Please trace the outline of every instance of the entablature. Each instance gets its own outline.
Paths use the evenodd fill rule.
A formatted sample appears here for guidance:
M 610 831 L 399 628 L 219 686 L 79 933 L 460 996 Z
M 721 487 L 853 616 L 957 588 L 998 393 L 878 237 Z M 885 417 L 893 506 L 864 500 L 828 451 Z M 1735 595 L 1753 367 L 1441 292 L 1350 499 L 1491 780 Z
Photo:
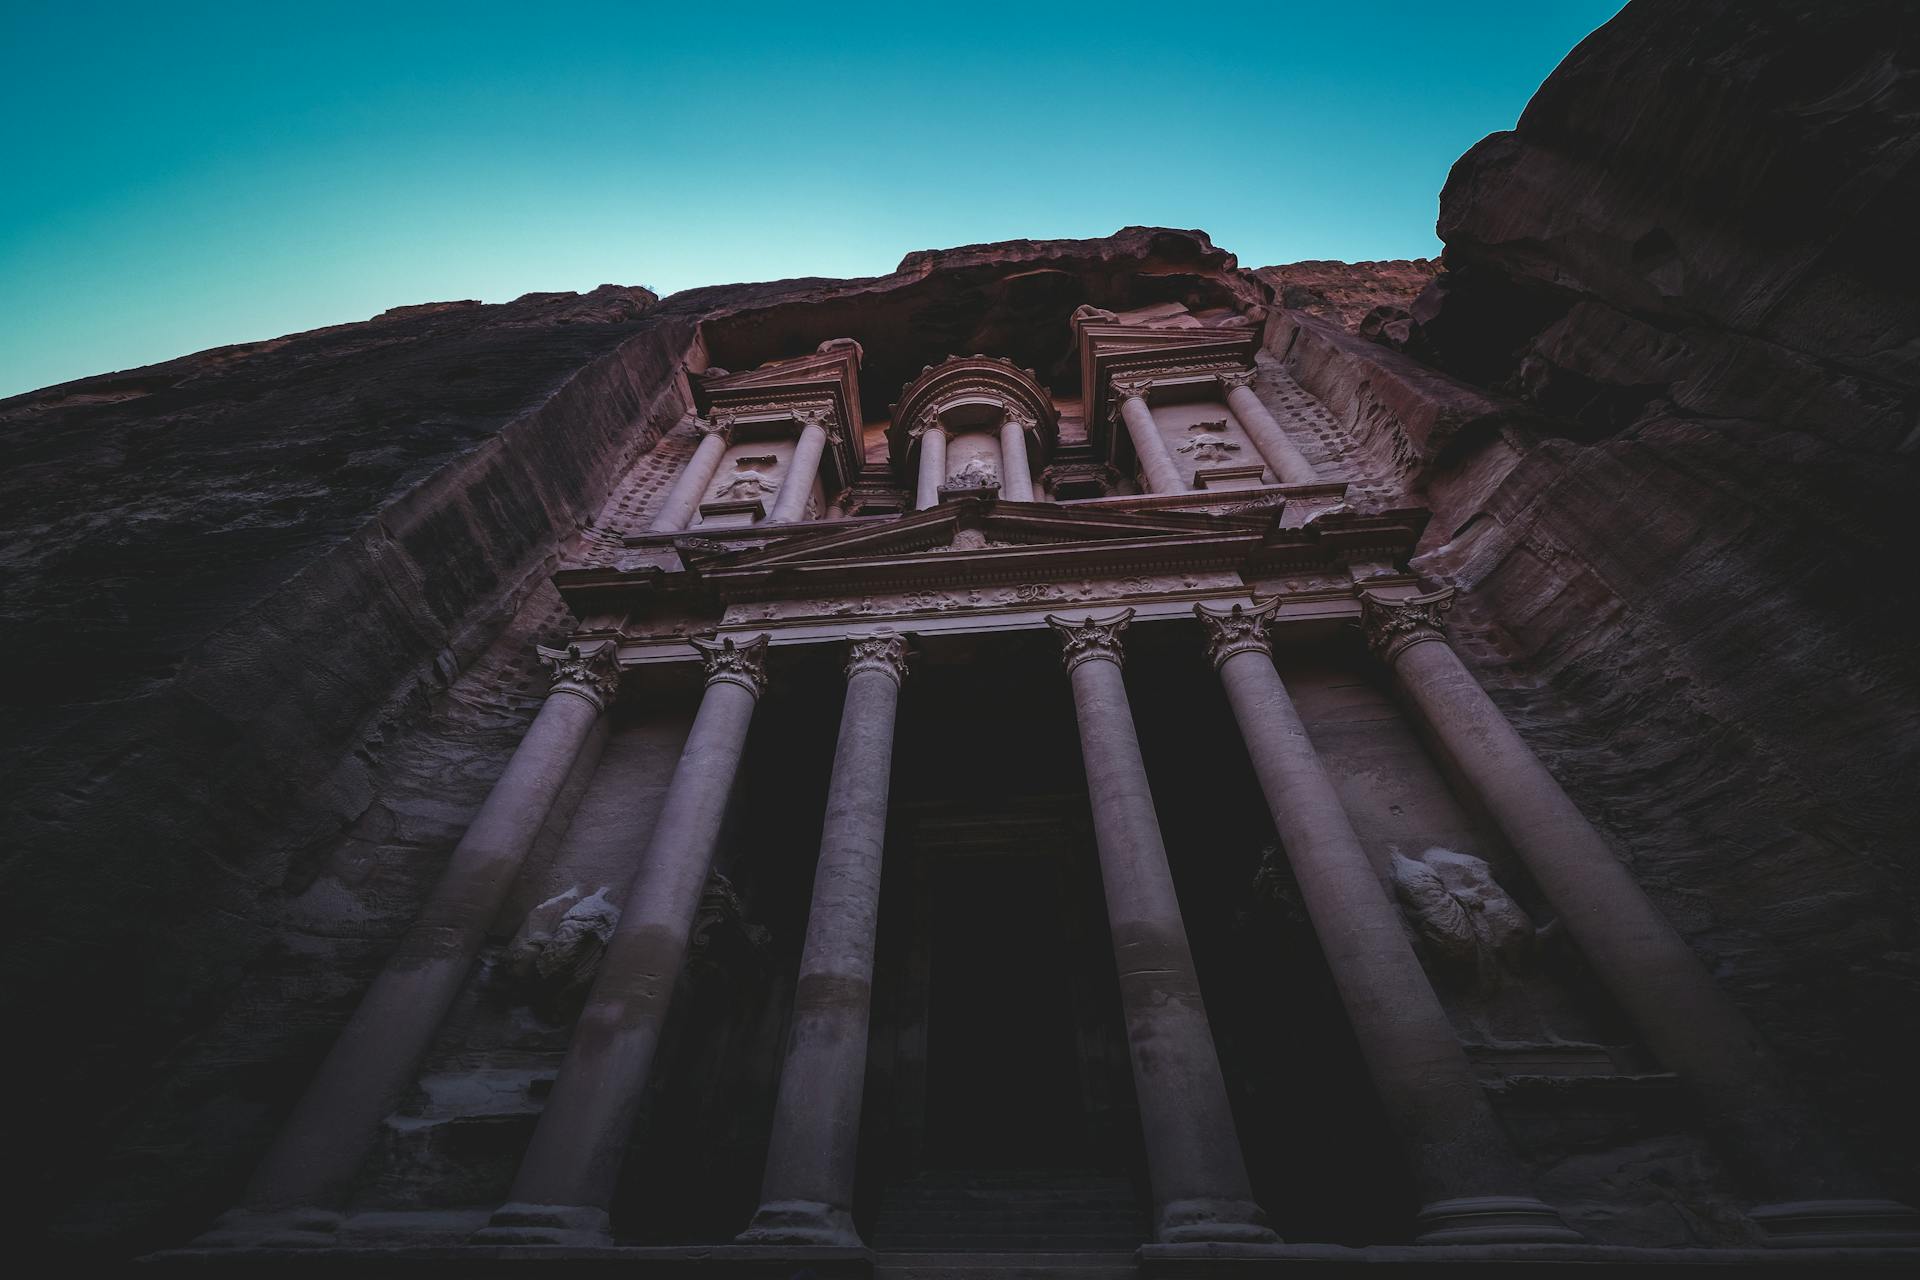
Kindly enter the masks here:
M 909 516 L 841 520 L 798 537 L 680 537 L 671 541 L 679 566 L 565 570 L 554 579 L 574 615 L 584 621 L 581 637 L 613 639 L 632 654 L 682 655 L 684 636 L 756 621 L 805 629 L 847 616 L 914 626 L 935 615 L 945 630 L 1005 629 L 1029 606 L 1118 600 L 1175 614 L 1224 591 L 1277 590 L 1318 617 L 1325 601 L 1348 597 L 1357 576 L 1382 581 L 1411 553 L 1428 516 L 1417 509 L 1368 514 L 1335 510 L 1299 527 L 1282 524 L 1280 507 L 1233 513 L 1173 510 L 1079 509 L 969 497 Z

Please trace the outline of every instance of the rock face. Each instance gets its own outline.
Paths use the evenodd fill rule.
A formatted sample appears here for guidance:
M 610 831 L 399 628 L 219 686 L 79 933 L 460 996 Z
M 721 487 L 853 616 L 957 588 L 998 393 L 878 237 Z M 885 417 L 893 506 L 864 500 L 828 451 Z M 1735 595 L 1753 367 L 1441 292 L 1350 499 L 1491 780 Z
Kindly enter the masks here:
M 1440 262 L 1428 259 L 1347 262 L 1312 260 L 1256 269 L 1254 276 L 1273 290 L 1278 304 L 1286 309 L 1330 320 L 1356 333 L 1369 315 L 1377 311 L 1403 316 L 1412 302 L 1441 272 Z
M 1413 305 L 1404 358 L 1306 317 L 1281 316 L 1272 340 L 1298 378 L 1381 456 L 1395 458 L 1436 511 L 1419 569 L 1465 590 L 1464 634 L 1484 680 L 1817 1097 L 1909 1196 L 1920 1105 L 1892 1064 L 1920 1035 L 1915 843 L 1920 803 L 1920 658 L 1911 627 L 1920 610 L 1906 518 L 1920 489 L 1920 261 L 1909 242 L 1920 217 L 1920 32 L 1902 4 L 1703 3 L 1636 3 L 1580 45 L 1545 84 L 1513 131 L 1488 137 L 1455 166 L 1440 203 L 1446 269 Z

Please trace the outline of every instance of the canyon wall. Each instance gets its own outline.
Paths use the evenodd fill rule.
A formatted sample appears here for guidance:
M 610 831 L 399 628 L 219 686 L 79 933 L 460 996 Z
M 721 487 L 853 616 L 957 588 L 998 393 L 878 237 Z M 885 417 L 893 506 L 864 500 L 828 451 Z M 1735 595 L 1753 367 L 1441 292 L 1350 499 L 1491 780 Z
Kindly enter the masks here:
M 1920 1105 L 1899 1064 L 1920 1035 L 1920 872 L 1914 834 L 1920 827 L 1920 586 L 1906 534 L 1920 486 L 1920 261 L 1910 242 L 1920 219 L 1920 28 L 1901 4 L 1655 3 L 1635 3 L 1577 48 L 1541 89 L 1513 131 L 1490 136 L 1456 163 L 1440 200 L 1445 271 L 1415 300 L 1397 352 L 1308 315 L 1277 316 L 1268 338 L 1298 378 L 1435 510 L 1419 570 L 1464 592 L 1455 626 L 1482 679 L 1793 1068 L 1801 1084 L 1905 1196 L 1919 1192 Z

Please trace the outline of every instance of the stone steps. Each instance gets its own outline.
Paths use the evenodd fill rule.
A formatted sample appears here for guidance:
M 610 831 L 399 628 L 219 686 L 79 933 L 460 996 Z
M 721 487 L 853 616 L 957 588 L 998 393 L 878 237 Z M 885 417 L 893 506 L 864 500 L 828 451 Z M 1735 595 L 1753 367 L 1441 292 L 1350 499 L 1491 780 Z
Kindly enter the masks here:
M 1023 1254 L 1041 1252 L 1103 1258 L 1090 1265 L 1111 1265 L 1111 1255 L 1127 1256 L 1147 1238 L 1147 1222 L 1128 1179 L 1082 1170 L 961 1170 L 923 1173 L 885 1191 L 873 1230 L 874 1248 L 923 1255 L 958 1252 Z
M 918 1253 L 897 1251 L 876 1253 L 874 1280 L 1003 1280 L 1132 1280 L 1137 1274 L 1130 1251 L 1061 1252 L 1017 1252 L 991 1251 Z

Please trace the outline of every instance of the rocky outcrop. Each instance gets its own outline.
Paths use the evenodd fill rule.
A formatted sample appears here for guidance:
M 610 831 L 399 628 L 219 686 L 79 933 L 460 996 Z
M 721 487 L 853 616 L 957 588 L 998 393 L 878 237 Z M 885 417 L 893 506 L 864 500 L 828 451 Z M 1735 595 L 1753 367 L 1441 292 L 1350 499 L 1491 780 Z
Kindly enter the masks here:
M 281 913 L 346 826 L 368 811 L 406 734 L 517 613 L 530 608 L 543 635 L 563 620 L 544 577 L 622 464 L 681 413 L 672 377 L 692 324 L 658 314 L 647 291 L 609 287 L 587 295 L 538 295 L 503 305 L 444 304 L 55 387 L 0 403 L 6 592 L 0 594 L 0 645 L 7 653 L 0 767 L 12 787 L 0 834 L 0 891 L 19 911 L 0 968 L 8 1025 L 34 1028 L 49 1057 L 8 1056 L 8 1089 L 25 1104 L 8 1117 L 9 1147 L 38 1172 L 19 1211 L 36 1221 L 94 1176 L 102 1147 L 159 1086 L 154 1065 L 210 1022 L 251 967 L 303 944 Z M 141 1193 L 203 1172 L 176 1150 Z M 360 912 L 324 925 L 350 937 L 380 917 Z M 278 1028 L 319 989 L 311 985 L 272 1015 Z M 525 715 L 511 707 L 506 747 Z
M 1911 854 L 1920 806 L 1920 657 L 1911 628 L 1920 608 L 1906 519 L 1920 486 L 1920 278 L 1909 240 L 1920 219 L 1920 36 L 1905 5 L 1699 2 L 1633 4 L 1569 55 L 1511 131 L 1482 141 L 1455 166 L 1440 205 L 1446 270 L 1415 302 L 1404 355 L 1353 339 L 1312 318 L 1280 317 L 1269 342 L 1351 430 L 1391 457 L 1435 511 L 1420 569 L 1464 589 L 1462 645 L 1505 707 L 1825 1107 L 1906 1196 L 1920 1190 L 1910 1153 L 1920 1132 L 1920 1102 L 1893 1064 L 1920 1035 L 1920 866 Z
M 1271 289 L 1279 305 L 1289 310 L 1326 319 L 1351 332 L 1359 332 L 1370 315 L 1377 323 L 1406 317 L 1409 305 L 1441 272 L 1439 261 L 1424 259 L 1348 262 L 1312 260 L 1259 268 L 1252 274 Z

